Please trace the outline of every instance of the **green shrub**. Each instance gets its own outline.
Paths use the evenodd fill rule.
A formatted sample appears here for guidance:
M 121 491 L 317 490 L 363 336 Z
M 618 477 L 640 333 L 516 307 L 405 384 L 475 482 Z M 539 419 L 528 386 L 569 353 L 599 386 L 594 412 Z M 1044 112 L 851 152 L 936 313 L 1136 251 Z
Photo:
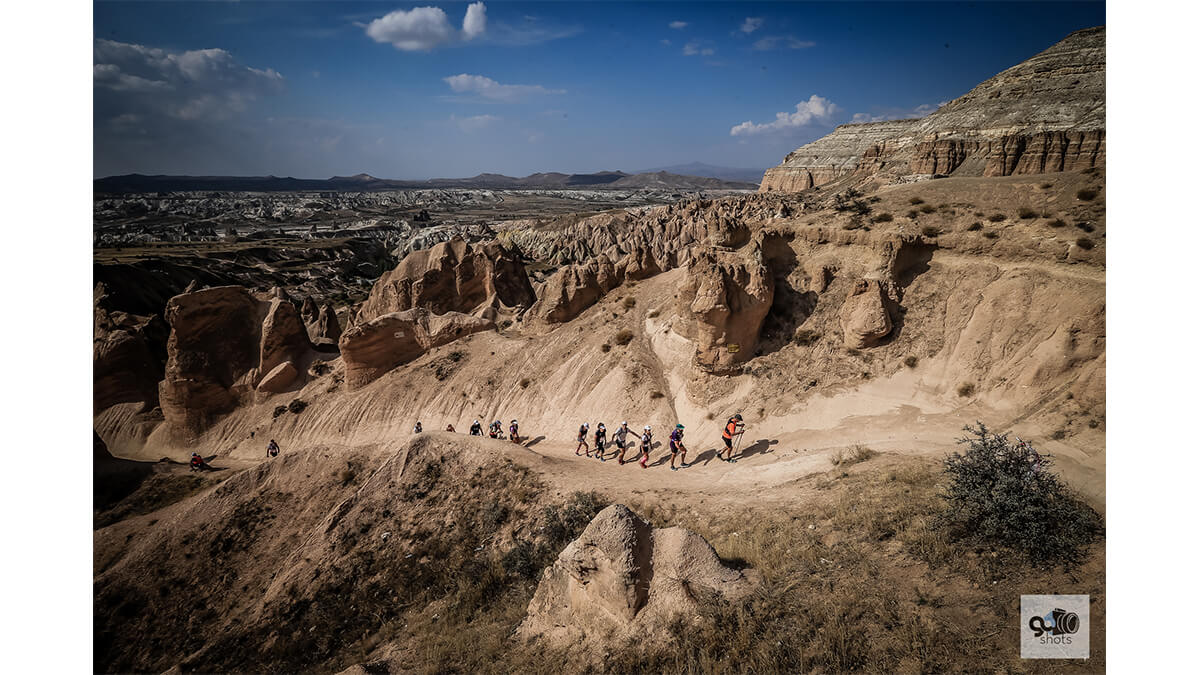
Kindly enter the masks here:
M 968 447 L 964 453 L 955 452 L 944 461 L 944 470 L 948 480 L 941 496 L 948 508 L 936 519 L 939 525 L 948 529 L 952 537 L 969 540 L 983 546 L 1001 546 L 1025 553 L 1032 561 L 1068 564 L 1078 562 L 1094 538 L 1102 532 L 1102 521 L 1096 512 L 1076 498 L 1050 469 L 1052 457 L 1038 453 L 1026 442 L 1011 443 L 1006 436 L 990 433 L 982 422 L 976 427 L 964 427 L 969 435 L 958 442 Z

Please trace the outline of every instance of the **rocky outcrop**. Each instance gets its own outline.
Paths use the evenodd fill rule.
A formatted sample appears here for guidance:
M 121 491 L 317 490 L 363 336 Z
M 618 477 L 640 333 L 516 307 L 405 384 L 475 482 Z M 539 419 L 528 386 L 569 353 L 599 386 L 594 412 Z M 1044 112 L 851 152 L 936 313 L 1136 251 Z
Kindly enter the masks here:
M 999 176 L 1081 170 L 1105 164 L 1106 59 L 1104 26 L 1077 31 L 1037 55 L 994 76 L 922 119 L 839 126 L 834 132 L 789 154 L 781 165 L 767 171 L 759 191 L 801 191 L 855 171 L 862 174 L 883 174 L 894 179 L 914 175 Z
M 472 313 L 484 306 L 501 305 L 510 307 L 531 306 L 536 299 L 522 264 L 518 259 L 495 242 L 474 246 L 458 238 L 425 249 L 411 252 L 391 271 L 383 275 L 374 285 L 369 296 L 359 309 L 359 320 L 368 321 L 386 314 L 419 308 L 438 314 L 449 312 Z
M 284 361 L 264 375 L 256 387 L 257 391 L 268 393 L 280 393 L 286 391 L 296 380 L 299 373 L 292 361 Z
M 585 264 L 569 265 L 555 272 L 541 288 L 539 301 L 531 308 L 531 314 L 546 323 L 559 323 L 569 321 L 594 304 L 606 293 L 622 283 L 622 272 L 605 256 L 601 255 Z
M 93 357 L 93 409 L 96 413 L 119 403 L 141 403 L 144 411 L 158 406 L 158 382 L 163 378 L 163 361 L 158 351 L 165 341 L 168 329 L 158 316 L 140 316 L 118 311 L 110 311 L 103 306 L 104 287 L 98 284 L 94 312 Z
M 398 366 L 413 360 L 431 349 L 473 333 L 495 329 L 495 324 L 491 321 L 456 312 L 435 315 L 421 307 L 400 312 L 386 314 L 350 328 L 340 337 L 339 346 L 346 369 L 345 381 L 350 389 L 362 387 Z
M 706 249 L 695 256 L 687 268 L 687 276 L 680 288 L 679 299 L 681 313 L 694 319 L 694 330 L 696 346 L 695 363 L 703 370 L 714 373 L 735 372 L 739 365 L 753 357 L 762 324 L 774 300 L 774 278 L 757 255 L 748 257 L 732 252 Z
M 631 251 L 618 263 L 616 271 L 618 275 L 627 280 L 638 280 L 651 277 L 662 272 L 658 262 L 647 248 L 638 247 Z
M 864 155 L 877 156 L 893 150 L 898 138 L 906 134 L 908 130 L 917 120 L 909 119 L 857 124 L 847 124 L 839 126 L 831 133 L 788 154 L 780 166 L 767 170 L 759 188 L 760 192 L 796 192 L 829 182 L 856 170 Z
M 200 432 L 212 424 L 218 417 L 251 398 L 263 375 L 290 361 L 298 377 L 310 356 L 311 344 L 296 308 L 279 292 L 269 299 L 259 298 L 240 286 L 225 286 L 176 295 L 167 303 L 166 318 L 171 330 L 167 345 L 167 360 L 164 379 L 158 386 L 163 416 L 173 431 L 186 435 Z M 276 373 L 274 388 L 279 386 L 280 374 Z
M 636 635 L 640 637 L 662 633 L 676 616 L 693 617 L 699 609 L 699 599 L 711 595 L 725 601 L 736 601 L 747 596 L 760 583 L 755 570 L 736 570 L 725 566 L 711 546 L 702 537 L 681 528 L 655 529 L 623 505 L 611 505 L 597 515 L 578 538 L 567 546 L 552 565 L 545 570 L 528 608 L 527 616 L 518 629 L 518 636 L 570 647 Z
M 845 346 L 849 348 L 862 348 L 872 346 L 891 332 L 892 322 L 887 309 L 883 287 L 877 279 L 859 279 L 855 284 L 842 306 L 840 313 L 840 320 Z

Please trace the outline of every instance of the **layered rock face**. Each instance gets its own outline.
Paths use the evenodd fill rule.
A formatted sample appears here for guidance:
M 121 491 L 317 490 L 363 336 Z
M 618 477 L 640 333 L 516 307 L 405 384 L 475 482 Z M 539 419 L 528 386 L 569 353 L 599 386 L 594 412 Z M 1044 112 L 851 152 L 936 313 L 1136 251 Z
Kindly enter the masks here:
M 218 417 L 249 398 L 266 373 L 271 375 L 268 390 L 281 391 L 293 384 L 310 352 L 311 346 L 298 311 L 285 297 L 259 299 L 240 286 L 225 286 L 177 295 L 167 303 L 166 318 L 171 328 L 164 379 L 158 386 L 163 417 L 174 430 L 195 434 L 204 430 Z
M 842 125 L 829 135 L 792 152 L 780 166 L 767 171 L 759 191 L 802 191 L 854 171 L 867 174 L 997 176 L 1083 170 L 1105 163 L 1105 80 L 1106 76 L 1105 27 L 1080 30 L 1033 57 L 993 77 L 924 118 L 864 125 Z
M 429 249 L 414 251 L 406 256 L 397 267 L 380 278 L 359 310 L 358 321 L 368 321 L 386 314 L 417 308 L 422 308 L 436 314 L 451 312 L 472 313 L 483 306 L 498 303 L 508 307 L 531 306 L 536 299 L 521 262 L 495 242 L 474 246 L 457 238 L 436 245 Z
M 767 170 L 760 185 L 760 192 L 796 192 L 829 182 L 856 170 L 865 155 L 874 157 L 894 150 L 898 137 L 904 136 L 917 120 L 909 119 L 857 124 L 840 125 L 831 133 L 788 154 L 781 165 Z
M 840 310 L 840 320 L 845 346 L 849 348 L 862 348 L 872 346 L 891 332 L 893 325 L 886 306 L 883 287 L 878 280 L 868 279 L 859 279 L 855 284 Z
M 756 256 L 748 257 L 732 252 L 707 249 L 696 255 L 687 268 L 687 277 L 680 289 L 679 300 L 681 313 L 694 318 L 696 351 L 695 362 L 701 369 L 714 373 L 734 372 L 741 363 L 752 358 L 762 325 L 774 299 L 774 277 Z
M 748 595 L 758 584 L 758 575 L 752 570 L 739 571 L 724 566 L 711 546 L 702 537 L 681 528 L 655 529 L 621 504 L 601 510 L 576 541 L 566 546 L 553 565 L 545 570 L 518 633 L 521 637 L 572 646 L 579 642 L 662 633 L 676 616 L 694 616 L 699 607 L 696 599 L 710 592 L 727 601 L 736 601 Z
M 354 389 L 366 385 L 396 367 L 415 359 L 434 347 L 449 343 L 472 333 L 496 329 L 492 321 L 456 312 L 435 315 L 420 307 L 404 311 L 386 314 L 356 325 L 342 334 L 339 345 L 346 369 L 345 381 L 349 388 Z

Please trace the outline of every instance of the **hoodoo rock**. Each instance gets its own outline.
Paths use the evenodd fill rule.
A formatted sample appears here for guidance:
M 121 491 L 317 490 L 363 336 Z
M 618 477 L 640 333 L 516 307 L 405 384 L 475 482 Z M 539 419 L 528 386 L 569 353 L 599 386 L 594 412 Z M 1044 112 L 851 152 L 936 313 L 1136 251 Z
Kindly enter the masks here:
M 259 391 L 269 393 L 280 393 L 287 390 L 290 385 L 295 381 L 299 373 L 291 361 L 285 361 L 274 368 L 263 377 L 256 388 Z
M 348 329 L 341 337 L 339 345 L 346 368 L 345 382 L 352 389 L 364 386 L 396 367 L 415 359 L 429 350 L 473 333 L 495 329 L 495 322 L 456 312 L 435 315 L 424 309 L 418 308 L 383 315 Z
M 450 312 L 472 313 L 484 305 L 500 304 L 508 307 L 531 306 L 536 298 L 521 262 L 496 242 L 474 246 L 458 237 L 427 249 L 412 251 L 391 271 L 379 278 L 359 311 L 358 320 L 367 321 L 386 314 L 422 307 L 435 314 Z
M 311 296 L 306 296 L 303 301 L 300 311 L 302 318 L 306 324 L 311 324 L 316 322 L 318 317 L 318 308 L 316 303 Z
M 734 372 L 740 364 L 752 358 L 762 325 L 774 299 L 774 278 L 761 261 L 732 252 L 707 249 L 696 254 L 688 266 L 686 279 L 680 288 L 679 301 L 681 312 L 695 318 L 695 363 L 704 370 L 714 373 Z
M 711 545 L 700 536 L 679 527 L 656 530 L 623 505 L 616 504 L 599 512 L 576 541 L 571 542 L 544 572 L 517 633 L 522 637 L 572 647 L 581 642 L 602 642 L 606 640 L 660 634 L 676 616 L 694 616 L 698 608 L 697 598 L 710 593 L 730 602 L 746 597 L 759 583 L 755 570 L 740 571 L 724 566 Z
M 659 274 L 662 270 L 658 262 L 654 257 L 650 250 L 644 247 L 637 247 L 626 255 L 617 265 L 617 274 L 627 280 L 641 280 Z
M 93 374 L 93 405 L 95 413 L 119 403 L 142 403 L 145 410 L 158 405 L 158 383 L 162 376 L 163 368 L 161 357 L 155 355 L 151 343 L 157 338 L 159 347 L 167 331 L 161 319 L 156 316 L 146 317 L 116 311 L 110 312 L 98 305 L 94 309 Z
M 615 266 L 606 256 L 601 255 L 586 263 L 566 266 L 551 275 L 541 289 L 540 298 L 531 310 L 533 315 L 548 323 L 559 323 L 569 321 L 594 304 L 606 293 L 622 283 L 625 267 Z
M 328 340 L 336 344 L 343 332 L 335 310 L 332 304 L 326 303 L 318 310 L 314 310 L 314 317 L 311 321 L 305 320 L 309 338 L 315 342 L 319 340 Z
M 855 284 L 851 292 L 846 299 L 840 311 L 840 319 L 845 347 L 851 348 L 862 348 L 872 346 L 892 331 L 892 323 L 885 302 L 884 291 L 879 281 L 871 279 L 859 279 Z
M 312 348 L 297 311 L 290 301 L 276 297 L 269 300 L 259 299 L 241 286 L 224 286 L 178 295 L 167 302 L 166 319 L 172 330 L 167 345 L 167 360 L 164 379 L 159 385 L 160 403 L 165 420 L 175 432 L 195 434 L 210 426 L 217 418 L 250 398 L 263 375 L 290 361 L 297 373 L 305 367 Z

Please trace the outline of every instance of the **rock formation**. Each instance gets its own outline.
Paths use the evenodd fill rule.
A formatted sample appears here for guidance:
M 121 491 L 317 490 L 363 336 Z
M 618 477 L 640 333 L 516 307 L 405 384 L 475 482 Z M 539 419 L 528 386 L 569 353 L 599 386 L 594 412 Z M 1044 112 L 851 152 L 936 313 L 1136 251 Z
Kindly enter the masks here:
M 106 309 L 103 302 L 105 291 L 103 284 L 98 284 L 95 291 L 93 355 L 93 408 L 95 413 L 116 404 L 140 402 L 145 411 L 158 405 L 158 383 L 163 373 L 163 360 L 158 353 L 166 339 L 167 328 L 158 316 L 142 316 Z
M 654 529 L 625 506 L 612 504 L 597 515 L 578 538 L 567 546 L 552 565 L 544 571 L 538 587 L 529 604 L 527 616 L 518 629 L 518 635 L 571 647 L 582 641 L 594 642 L 660 633 L 677 616 L 693 617 L 698 609 L 698 599 L 710 593 L 726 601 L 736 601 L 748 595 L 759 582 L 754 570 L 739 571 L 725 566 L 705 539 L 682 528 Z
M 998 176 L 1082 170 L 1105 163 L 1106 54 L 1104 26 L 1078 31 L 1033 57 L 991 78 L 924 118 L 840 126 L 834 132 L 789 154 L 781 165 L 767 171 L 759 191 L 798 191 L 826 183 L 849 173 L 884 174 L 892 178 L 910 175 Z
M 695 255 L 687 269 L 687 277 L 680 288 L 679 301 L 681 313 L 695 318 L 696 365 L 709 372 L 724 373 L 735 371 L 738 365 L 752 358 L 762 324 L 774 300 L 774 278 L 757 257 L 750 258 L 734 252 L 706 249 Z
M 395 367 L 413 360 L 433 348 L 453 341 L 472 333 L 495 329 L 495 324 L 491 321 L 456 312 L 434 315 L 422 307 L 383 315 L 354 326 L 342 334 L 339 345 L 346 368 L 345 380 L 349 388 L 359 388 L 373 381 Z
M 475 247 L 460 238 L 434 245 L 431 249 L 412 251 L 391 271 L 382 276 L 374 285 L 369 296 L 359 310 L 359 320 L 367 321 L 386 314 L 422 307 L 435 314 L 450 312 L 472 313 L 483 306 L 498 303 L 507 307 L 531 306 L 536 298 L 521 262 L 495 242 Z
M 606 256 L 602 255 L 584 264 L 569 265 L 555 272 L 540 289 L 540 300 L 530 309 L 533 315 L 548 323 L 559 323 L 569 321 L 594 304 L 606 293 L 622 283 L 623 268 L 619 270 Z
M 265 374 L 273 374 L 269 389 L 283 390 L 292 383 L 283 384 L 288 368 L 272 372 L 290 362 L 294 380 L 306 367 L 312 348 L 298 313 L 289 300 L 279 297 L 259 299 L 240 286 L 224 286 L 175 296 L 167 303 L 166 318 L 171 328 L 164 379 L 159 385 L 160 402 L 165 420 L 175 431 L 194 434 L 208 427 L 215 419 L 249 398 Z
M 884 291 L 880 282 L 872 279 L 861 279 L 856 281 L 852 290 L 846 299 L 840 311 L 840 320 L 845 346 L 849 348 L 862 348 L 872 346 L 892 331 L 892 323 L 885 302 Z

